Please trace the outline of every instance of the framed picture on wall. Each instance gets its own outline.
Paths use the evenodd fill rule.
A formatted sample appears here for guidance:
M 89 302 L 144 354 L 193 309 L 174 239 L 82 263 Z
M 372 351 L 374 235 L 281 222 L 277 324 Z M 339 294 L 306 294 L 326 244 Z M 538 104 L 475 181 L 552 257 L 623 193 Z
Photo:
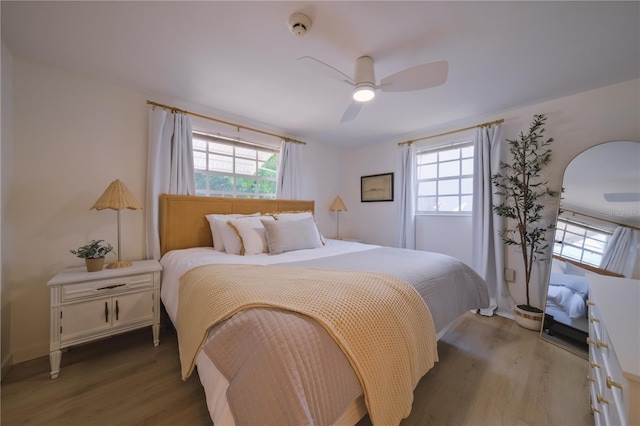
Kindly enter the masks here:
M 361 177 L 361 202 L 392 201 L 393 201 L 393 195 L 394 186 L 393 173 L 388 173 L 382 174 L 364 176 Z

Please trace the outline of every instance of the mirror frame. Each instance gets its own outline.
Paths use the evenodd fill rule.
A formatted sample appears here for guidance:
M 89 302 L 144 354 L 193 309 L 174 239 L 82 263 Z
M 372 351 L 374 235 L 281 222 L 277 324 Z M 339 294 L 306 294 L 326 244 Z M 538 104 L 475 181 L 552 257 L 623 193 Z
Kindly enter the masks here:
M 553 258 L 558 256 L 553 255 L 553 242 L 550 246 L 546 263 L 547 267 L 547 272 L 545 276 L 544 291 L 543 296 L 544 310 L 542 324 L 539 335 L 542 340 L 555 345 L 586 359 L 589 359 L 589 351 L 583 352 L 569 343 L 560 342 L 564 339 L 549 339 L 547 334 L 544 330 L 544 322 L 547 310 L 547 298 L 550 282 Z M 626 142 L 640 144 L 640 141 L 626 140 L 610 140 L 584 148 L 573 156 L 566 165 L 562 174 L 562 186 L 564 183 L 566 170 L 577 157 L 591 149 L 605 144 L 619 142 Z M 562 197 L 560 197 L 553 221 L 553 235 L 552 237 L 555 241 L 555 228 L 557 224 L 562 206 Z M 585 265 L 578 262 L 572 262 L 570 259 L 560 258 L 576 264 L 585 269 L 591 269 L 589 265 Z M 607 271 L 611 276 L 619 276 L 621 275 Z M 599 270 L 599 268 L 592 268 L 595 270 Z

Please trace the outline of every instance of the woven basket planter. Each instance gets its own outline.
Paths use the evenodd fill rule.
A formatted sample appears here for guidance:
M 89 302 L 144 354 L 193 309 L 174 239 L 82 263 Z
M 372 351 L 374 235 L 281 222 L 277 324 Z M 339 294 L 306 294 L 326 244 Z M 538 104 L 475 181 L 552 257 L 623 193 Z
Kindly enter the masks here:
M 517 324 L 524 328 L 535 331 L 540 331 L 542 324 L 543 312 L 533 312 L 519 308 L 517 305 L 514 309 L 515 316 L 515 320 Z
M 105 261 L 104 257 L 100 258 L 87 258 L 85 259 L 86 267 L 88 272 L 95 272 L 103 270 Z

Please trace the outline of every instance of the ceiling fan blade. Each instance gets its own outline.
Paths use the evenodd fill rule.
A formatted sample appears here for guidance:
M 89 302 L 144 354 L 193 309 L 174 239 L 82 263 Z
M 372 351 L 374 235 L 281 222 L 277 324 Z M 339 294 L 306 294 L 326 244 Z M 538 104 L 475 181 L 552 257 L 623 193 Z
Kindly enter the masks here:
M 312 72 L 318 75 L 321 75 L 331 79 L 344 82 L 352 86 L 356 85 L 355 84 L 354 80 L 346 74 L 335 68 L 315 58 L 309 56 L 305 56 L 297 59 L 298 64 L 299 63 Z
M 604 193 L 603 195 L 606 201 L 613 202 L 636 202 L 640 201 L 640 192 L 622 192 L 618 193 Z
M 364 104 L 360 102 L 353 101 L 347 108 L 344 113 L 340 121 L 341 124 L 351 121 L 357 117 L 361 110 Z
M 448 61 L 438 61 L 409 68 L 391 75 L 381 80 L 380 87 L 383 91 L 392 92 L 419 90 L 425 89 L 446 83 L 448 72 Z

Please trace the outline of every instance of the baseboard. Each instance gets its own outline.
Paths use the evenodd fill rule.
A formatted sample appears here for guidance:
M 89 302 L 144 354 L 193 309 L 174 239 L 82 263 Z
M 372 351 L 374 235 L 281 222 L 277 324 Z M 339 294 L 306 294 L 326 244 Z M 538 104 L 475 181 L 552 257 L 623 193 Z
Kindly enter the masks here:
M 46 344 L 34 345 L 27 348 L 22 348 L 22 350 L 14 351 L 12 355 L 12 364 L 22 363 L 23 362 L 49 355 L 49 343 Z
M 10 353 L 9 356 L 7 356 L 5 360 L 3 360 L 0 373 L 0 381 L 4 380 L 5 377 L 11 368 L 13 364 L 12 360 L 14 359 Z

